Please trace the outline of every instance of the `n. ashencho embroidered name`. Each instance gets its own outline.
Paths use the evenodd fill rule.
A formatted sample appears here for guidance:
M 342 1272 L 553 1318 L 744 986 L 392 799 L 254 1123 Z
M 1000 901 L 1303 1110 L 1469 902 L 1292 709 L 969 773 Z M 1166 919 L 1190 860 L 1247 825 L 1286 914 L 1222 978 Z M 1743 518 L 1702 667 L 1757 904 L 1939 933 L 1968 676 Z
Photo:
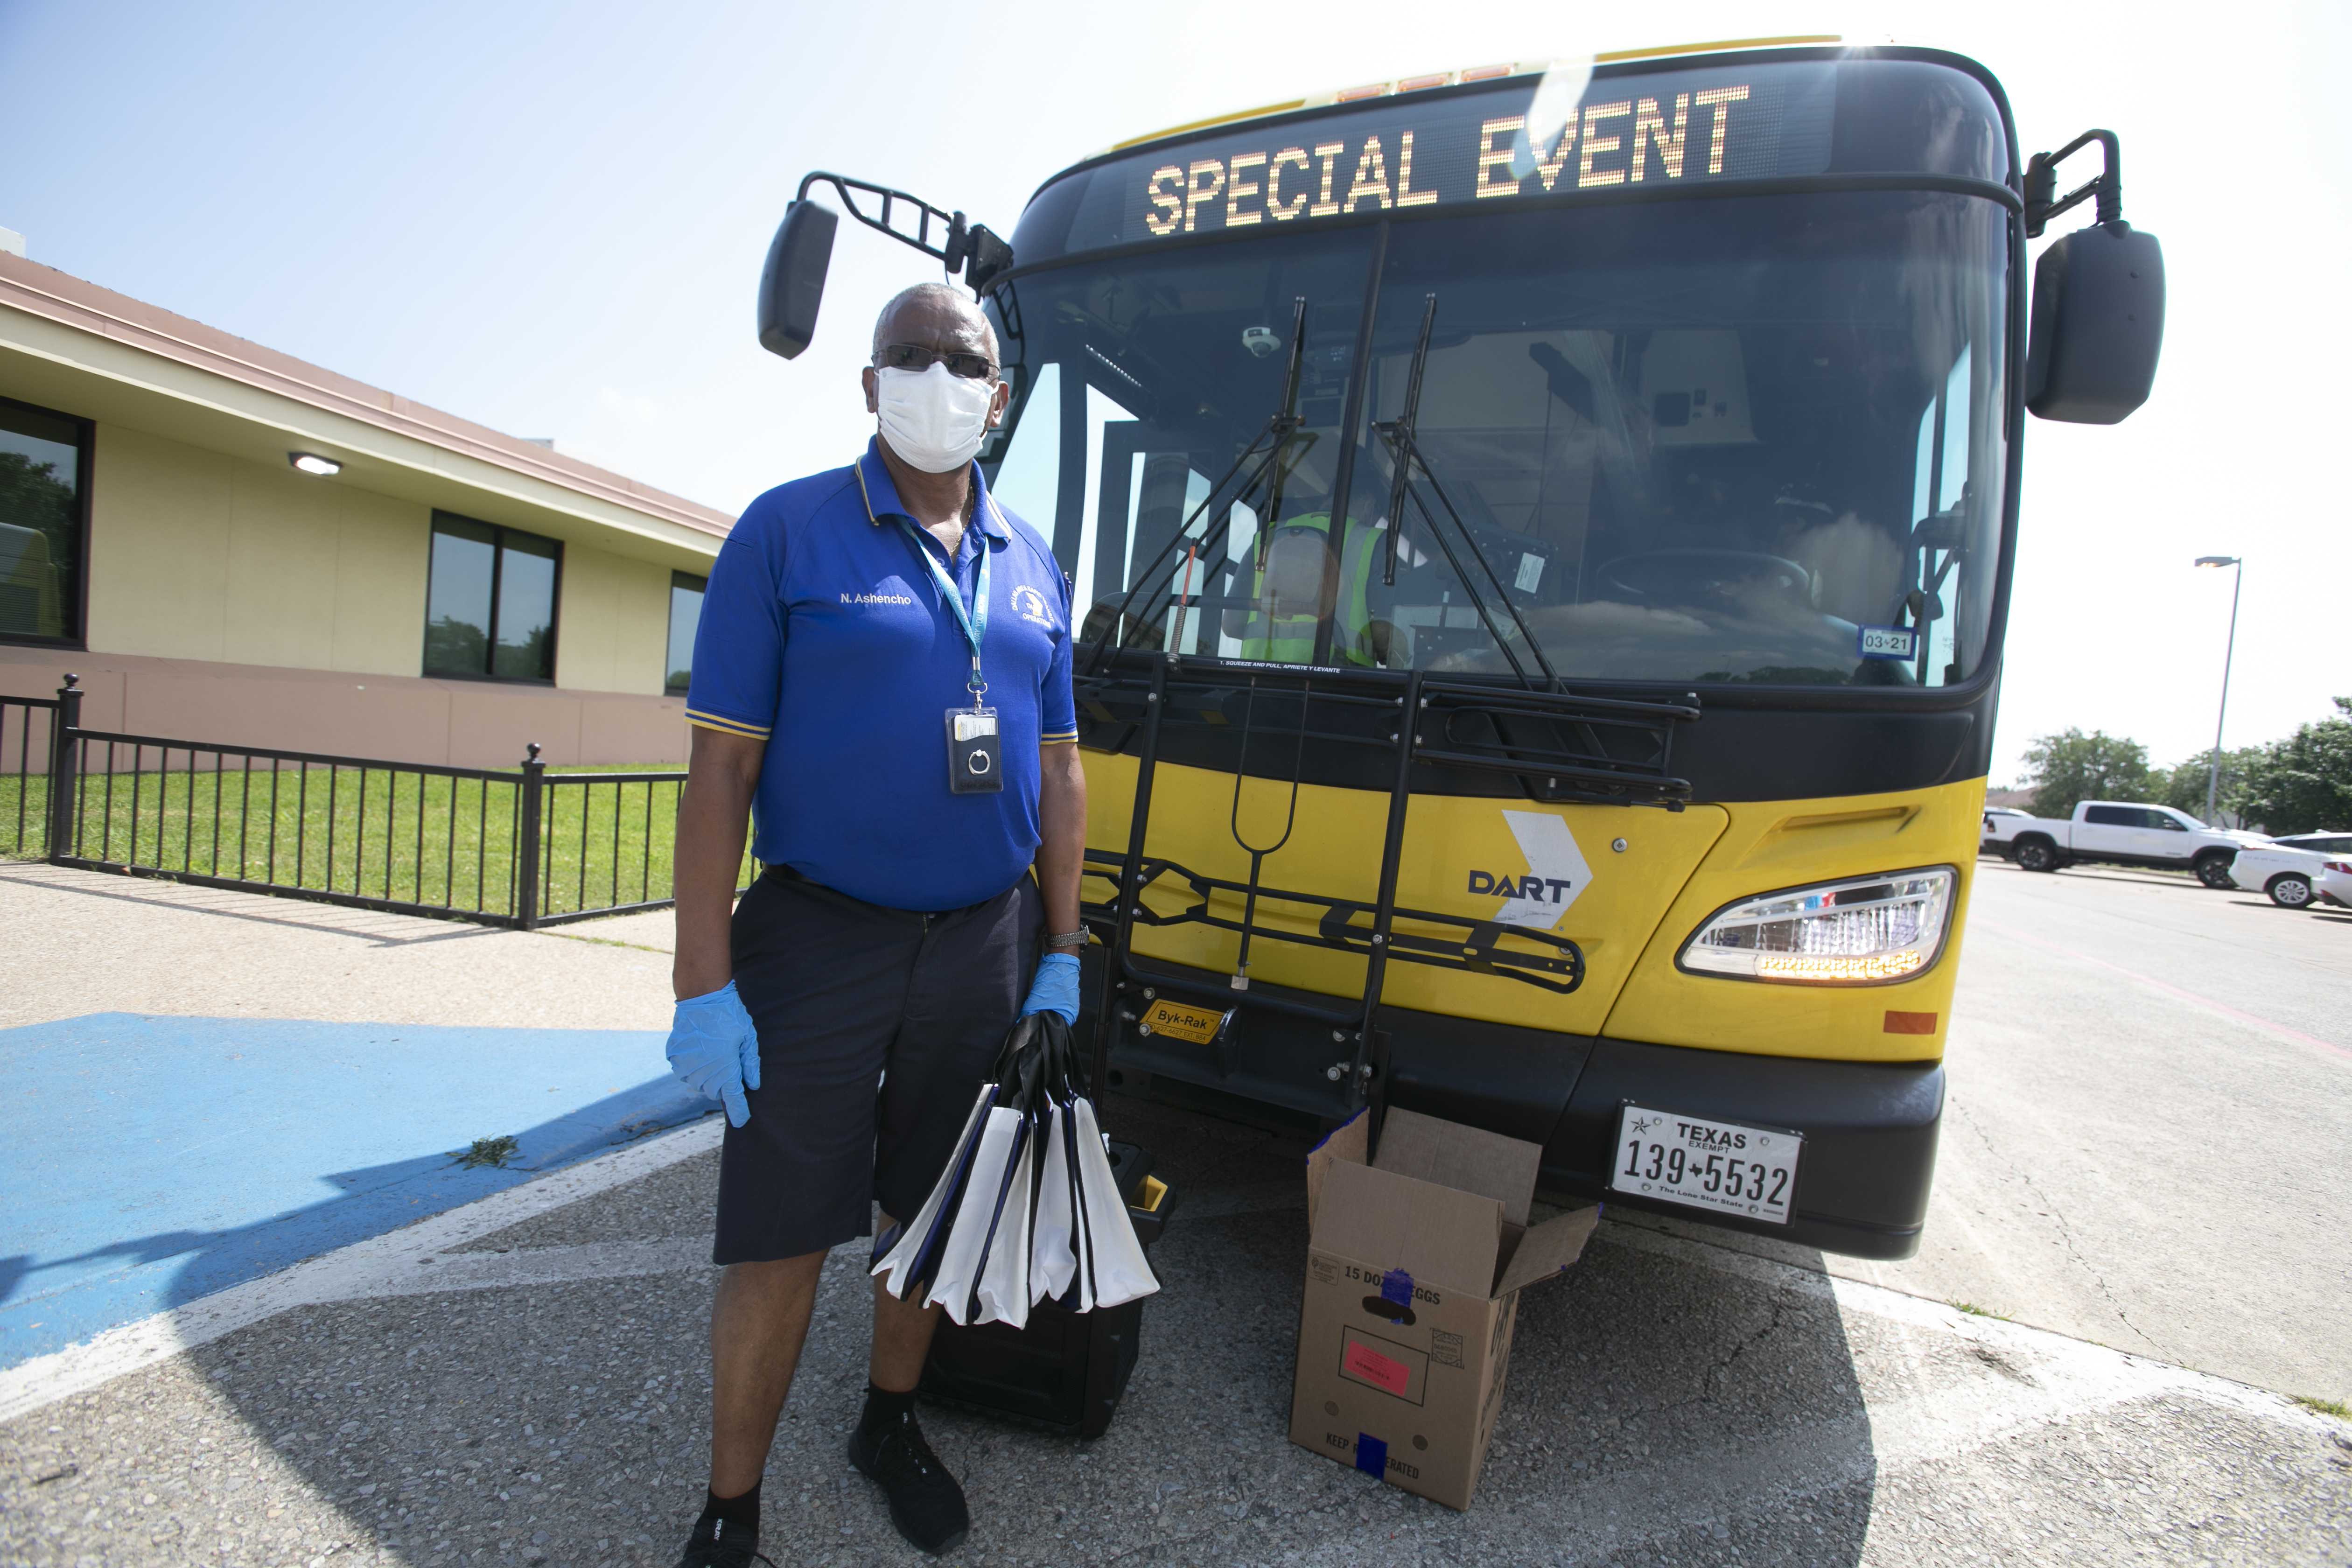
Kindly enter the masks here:
M 842 605 L 907 605 L 913 604 L 911 596 L 904 595 L 861 593 L 854 594 L 844 592 L 838 596 Z

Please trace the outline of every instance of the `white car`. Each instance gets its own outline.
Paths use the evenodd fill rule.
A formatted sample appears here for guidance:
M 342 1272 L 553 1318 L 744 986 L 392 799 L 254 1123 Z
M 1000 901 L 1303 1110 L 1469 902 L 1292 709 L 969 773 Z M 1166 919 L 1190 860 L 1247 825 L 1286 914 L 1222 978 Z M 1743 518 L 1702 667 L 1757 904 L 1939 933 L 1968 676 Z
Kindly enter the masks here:
M 2242 889 L 2265 893 L 2276 905 L 2290 909 L 2307 908 L 2319 895 L 2321 879 L 2328 860 L 2352 855 L 2352 832 L 2330 831 L 2293 835 L 2239 850 L 2229 868 L 2230 879 Z
M 2352 908 L 2352 858 L 2331 858 L 2325 862 L 2316 889 L 2322 900 L 2341 907 Z

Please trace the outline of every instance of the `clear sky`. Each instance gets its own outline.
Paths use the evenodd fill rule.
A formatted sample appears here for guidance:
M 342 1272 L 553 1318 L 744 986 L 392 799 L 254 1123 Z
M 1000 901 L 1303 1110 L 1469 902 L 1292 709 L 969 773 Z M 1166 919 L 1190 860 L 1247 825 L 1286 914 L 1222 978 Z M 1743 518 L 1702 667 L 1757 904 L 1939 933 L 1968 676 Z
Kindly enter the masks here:
M 2004 79 L 2029 153 L 2099 124 L 2123 137 L 2126 216 L 2164 241 L 2171 291 L 2165 362 L 2152 403 L 2114 429 L 2028 422 L 2021 542 L 1993 780 L 2005 783 L 2032 734 L 2073 724 L 2135 736 L 2166 764 L 2210 746 L 2231 575 L 2190 567 L 2200 553 L 2248 558 L 2228 736 L 2233 745 L 2279 736 L 2352 690 L 2352 580 L 2335 378 L 2352 358 L 2344 134 L 2334 72 L 2352 44 L 2352 5 L 2241 5 L 2232 9 L 2039 4 L 1680 4 L 1654 22 L 1636 7 L 1354 4 L 677 5 L 410 3 L 395 7 L 0 0 L 0 226 L 25 233 L 31 258 L 518 436 L 550 437 L 635 477 L 732 511 L 774 482 L 845 460 L 870 427 L 854 381 L 867 322 L 889 291 L 938 273 L 915 252 L 845 226 L 815 346 L 790 364 L 761 353 L 751 335 L 753 291 L 766 243 L 802 173 L 821 166 L 908 188 L 1007 232 L 1042 177 L 1112 141 L 1230 109 L 1412 72 L 1684 41 L 1814 32 L 1937 45 L 1976 56 Z

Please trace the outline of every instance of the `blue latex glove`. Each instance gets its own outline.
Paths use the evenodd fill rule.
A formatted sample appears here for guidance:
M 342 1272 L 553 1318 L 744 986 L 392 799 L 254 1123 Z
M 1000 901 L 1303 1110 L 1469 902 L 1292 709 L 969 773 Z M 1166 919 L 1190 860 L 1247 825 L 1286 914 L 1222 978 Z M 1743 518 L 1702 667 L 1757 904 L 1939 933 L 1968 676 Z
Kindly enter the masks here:
M 749 1121 L 745 1089 L 761 1088 L 759 1047 L 756 1029 L 731 981 L 718 992 L 676 1002 L 672 1030 L 665 1050 L 674 1074 L 688 1089 L 722 1102 L 730 1125 L 741 1127 Z
M 1041 956 L 1031 989 L 1022 1009 L 1021 1016 L 1049 1011 L 1059 1014 L 1066 1024 L 1074 1025 L 1077 1012 L 1080 962 L 1075 954 L 1050 952 Z

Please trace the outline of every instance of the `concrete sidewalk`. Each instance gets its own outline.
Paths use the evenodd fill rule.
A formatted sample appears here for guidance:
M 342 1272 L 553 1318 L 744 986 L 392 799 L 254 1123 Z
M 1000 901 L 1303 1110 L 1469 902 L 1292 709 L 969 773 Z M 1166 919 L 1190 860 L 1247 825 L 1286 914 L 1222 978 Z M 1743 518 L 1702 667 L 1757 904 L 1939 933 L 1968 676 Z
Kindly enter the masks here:
M 0 991 L 0 1028 L 110 1013 L 465 1026 L 667 1030 L 671 1007 L 667 952 L 346 909 L 326 904 L 0 860 L 0 947 L 11 955 L 10 984 Z

